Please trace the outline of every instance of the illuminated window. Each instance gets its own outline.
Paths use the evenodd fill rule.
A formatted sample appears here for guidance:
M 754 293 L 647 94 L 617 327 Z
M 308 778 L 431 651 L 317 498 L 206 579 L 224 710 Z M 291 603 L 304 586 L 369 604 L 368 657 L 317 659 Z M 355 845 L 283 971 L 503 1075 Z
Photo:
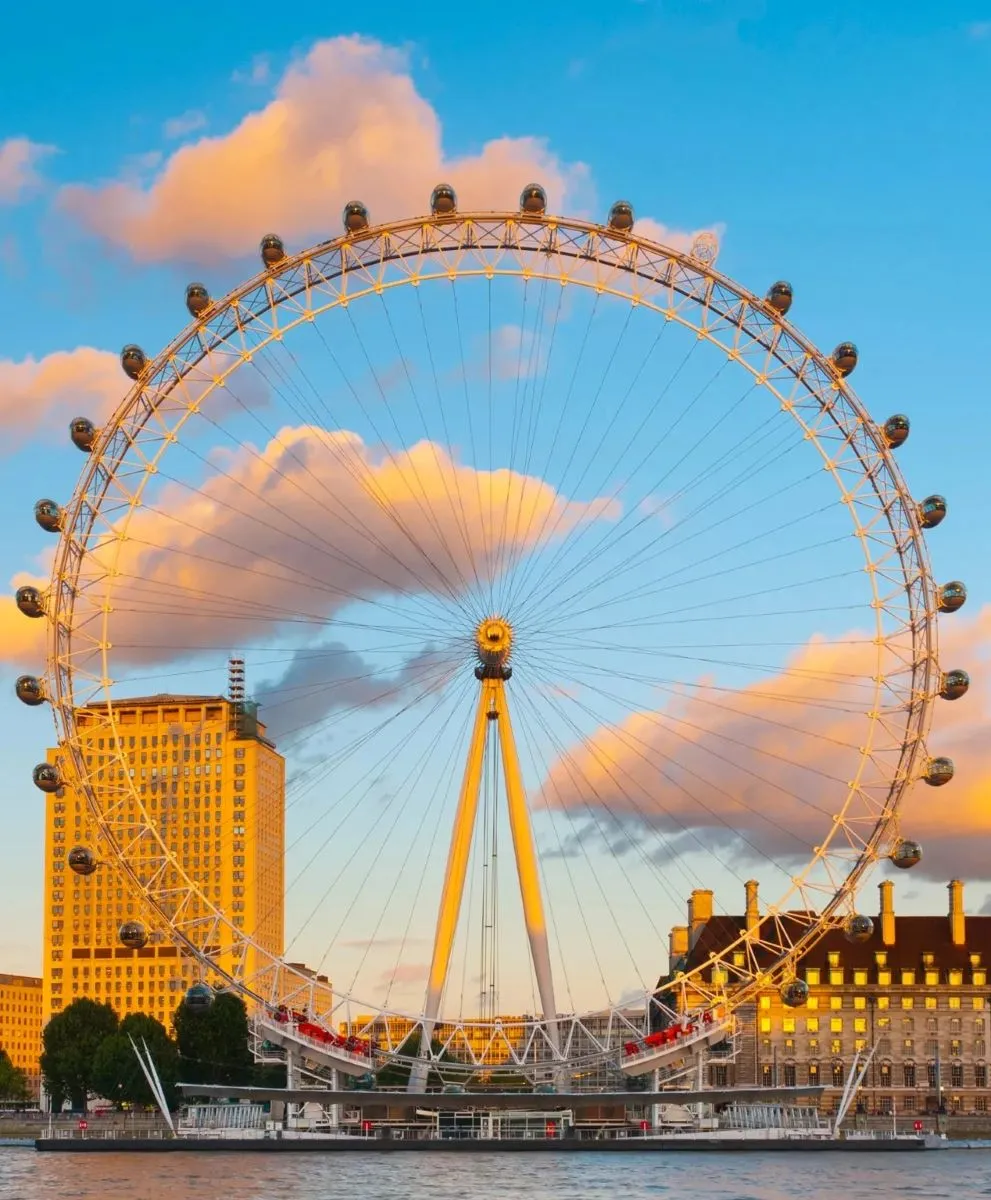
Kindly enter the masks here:
M 948 973 L 948 983 L 952 986 L 958 986 L 962 985 L 963 979 L 963 972 L 958 969 L 956 970 L 950 970 Z
M 986 985 L 986 971 L 982 969 L 975 969 L 973 972 L 973 985 L 982 987 Z
M 769 1010 L 771 1007 L 771 999 L 770 995 L 761 995 L 759 1002 L 759 1007 L 763 1010 Z
M 866 1009 L 866 996 L 855 996 L 853 1006 L 855 1010 L 862 1010 Z
M 903 1010 L 911 1010 L 914 1006 L 914 999 L 910 996 L 901 996 L 901 1006 Z
M 795 1032 L 796 1024 L 796 1020 L 794 1016 L 785 1016 L 782 1020 L 782 1031 L 787 1034 Z
M 939 982 L 939 973 L 935 970 L 927 970 L 924 975 L 925 982 L 926 986 L 938 986 Z
M 843 997 L 839 995 L 832 995 L 830 998 L 830 1008 L 834 1010 L 842 1009 L 843 1005 Z
M 913 986 L 915 983 L 915 972 L 912 970 L 907 970 L 903 969 L 901 972 L 901 982 L 902 986 Z
M 938 999 L 936 996 L 928 995 L 925 998 L 925 1008 L 930 1010 L 938 1008 Z
M 829 982 L 831 986 L 842 986 L 844 981 L 844 971 L 840 968 L 838 969 L 830 969 L 829 974 Z
M 958 995 L 953 995 L 948 998 L 948 1007 L 952 1010 L 959 1010 L 961 1007 L 961 999 Z
M 887 996 L 878 996 L 876 999 L 876 1005 L 879 1010 L 887 1010 L 890 1006 L 890 998 Z
M 819 1021 L 818 1017 L 806 1018 L 806 1032 L 811 1034 L 819 1032 Z
M 890 986 L 892 977 L 890 970 L 884 969 L 878 971 L 878 984 L 881 986 Z
M 934 956 L 932 952 L 923 952 L 922 957 L 922 963 L 924 967 L 932 967 L 934 964 Z
M 833 1033 L 841 1033 L 843 1030 L 843 1017 L 832 1017 L 830 1020 L 830 1031 Z
M 868 981 L 868 974 L 866 970 L 854 970 L 854 984 L 857 986 L 866 986 Z
M 863 1017 L 854 1018 L 854 1033 L 866 1033 L 867 1027 L 867 1019 Z
M 760 1029 L 761 1033 L 770 1033 L 771 1029 L 771 1017 L 760 1017 Z
M 806 968 L 806 982 L 811 986 L 816 986 L 820 984 L 821 978 L 821 973 L 819 968 Z

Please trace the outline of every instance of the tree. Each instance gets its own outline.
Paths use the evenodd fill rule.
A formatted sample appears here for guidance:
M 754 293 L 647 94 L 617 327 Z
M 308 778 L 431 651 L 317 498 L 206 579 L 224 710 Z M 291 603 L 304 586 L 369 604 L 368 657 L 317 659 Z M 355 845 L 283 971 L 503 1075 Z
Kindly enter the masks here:
M 146 1042 L 164 1090 L 167 1104 L 170 1110 L 177 1106 L 175 1084 L 178 1080 L 179 1060 L 177 1047 L 162 1024 L 152 1017 L 143 1013 L 135 1013 L 122 1018 L 118 1031 L 103 1039 L 96 1052 L 93 1067 L 93 1087 L 96 1092 L 119 1107 L 124 1104 L 151 1106 L 157 1103 L 132 1046 L 131 1037 L 141 1050 Z
M 178 1007 L 173 1017 L 173 1023 L 179 1055 L 179 1072 L 182 1082 L 250 1086 L 254 1080 L 254 1062 L 249 1046 L 249 1033 L 246 1009 L 243 1000 L 233 993 L 219 993 L 206 1011 L 191 1010 L 184 1000 Z
M 65 1100 L 69 1100 L 74 1111 L 84 1111 L 89 1097 L 95 1090 L 93 1080 L 94 1061 L 98 1049 L 103 1040 L 118 1031 L 118 1018 L 111 1006 L 82 997 L 51 1018 L 43 1032 L 43 1049 L 41 1065 L 46 1087 L 56 1111 L 60 1110 Z
M 0 1101 L 19 1103 L 25 1103 L 28 1099 L 28 1087 L 26 1074 L 23 1070 L 14 1066 L 6 1050 L 0 1048 Z

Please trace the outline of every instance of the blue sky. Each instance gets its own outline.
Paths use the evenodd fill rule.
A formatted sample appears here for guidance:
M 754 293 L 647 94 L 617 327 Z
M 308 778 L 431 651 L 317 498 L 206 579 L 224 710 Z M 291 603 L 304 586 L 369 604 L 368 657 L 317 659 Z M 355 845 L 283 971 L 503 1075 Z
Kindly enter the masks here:
M 617 196 L 673 230 L 720 229 L 720 269 L 759 293 L 781 276 L 795 285 L 794 322 L 826 349 L 849 337 L 861 348 L 855 386 L 875 418 L 906 411 L 914 424 L 898 460 L 917 495 L 945 492 L 951 516 L 929 540 L 937 578 L 963 578 L 971 591 L 966 620 L 976 620 L 988 587 L 983 428 L 989 380 L 982 292 L 991 262 L 986 226 L 991 196 L 991 166 L 985 153 L 991 118 L 991 8 L 826 4 L 809 11 L 782 3 L 569 4 L 566 18 L 547 9 L 471 27 L 418 6 L 382 4 L 356 28 L 329 24 L 326 7 L 299 3 L 284 13 L 254 5 L 214 6 L 208 27 L 200 7 L 177 3 L 159 14 L 107 4 L 98 19 L 69 6 L 40 23 L 23 7 L 5 19 L 11 45 L 44 45 L 44 53 L 11 55 L 0 88 L 0 139 L 27 138 L 40 147 L 36 180 L 0 207 L 0 270 L 9 302 L 0 329 L 0 384 L 7 366 L 81 347 L 113 351 L 133 340 L 153 351 L 183 325 L 182 287 L 201 276 L 218 295 L 255 269 L 254 240 L 245 239 L 245 257 L 203 262 L 194 252 L 148 263 L 123 239 L 88 232 L 60 188 L 127 178 L 149 187 L 183 144 L 228 135 L 248 114 L 268 106 L 286 70 L 321 40 L 355 32 L 403 52 L 403 68 L 441 125 L 445 161 L 477 155 L 494 138 L 541 138 L 561 169 L 586 166 L 569 191 L 570 210 L 602 214 Z M 11 827 L 0 899 L 26 919 L 0 943 L 2 969 L 36 970 L 40 940 L 41 809 L 28 778 L 51 732 L 44 719 L 7 694 L 0 731 L 0 757 L 7 775 Z M 81 462 L 65 436 L 66 405 L 38 417 L 0 406 L 19 435 L 3 462 L 4 569 L 8 578 L 33 567 L 46 542 L 30 516 L 39 495 L 65 498 Z M 978 664 L 988 653 L 975 624 L 973 663 L 975 680 L 966 727 L 954 728 L 955 740 L 970 746 L 985 718 Z M 340 200 L 378 186 L 354 177 L 327 203 L 326 237 L 337 231 Z M 938 886 L 913 879 L 904 907 L 945 903 Z M 851 628 L 838 618 L 794 631 L 796 639 Z M 957 783 L 972 797 L 987 795 L 987 777 Z M 602 326 L 600 360 L 618 335 Z M 697 874 L 716 869 L 712 855 L 694 863 Z M 976 910 L 989 888 L 974 887 L 968 897 Z M 616 714 L 599 692 L 598 717 Z M 672 896 L 688 883 L 669 871 Z M 34 664 L 8 664 L 10 677 Z

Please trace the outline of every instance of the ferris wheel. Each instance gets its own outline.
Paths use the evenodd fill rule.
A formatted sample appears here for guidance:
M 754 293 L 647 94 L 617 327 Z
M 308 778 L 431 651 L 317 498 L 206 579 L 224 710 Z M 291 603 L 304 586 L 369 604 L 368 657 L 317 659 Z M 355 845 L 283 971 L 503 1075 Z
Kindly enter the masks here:
M 199 282 L 185 290 L 191 323 L 156 356 L 128 344 L 120 362 L 133 386 L 102 429 L 80 416 L 69 429 L 87 463 L 68 502 L 39 501 L 37 523 L 59 537 L 50 588 L 20 588 L 19 610 L 50 625 L 48 672 L 17 680 L 20 699 L 53 708 L 60 758 L 34 770 L 44 792 L 71 783 L 85 798 L 105 852 L 141 898 L 146 916 L 120 931 L 129 946 L 160 929 L 201 965 L 200 997 L 230 987 L 249 999 L 265 1028 L 352 1074 L 401 1063 L 420 1087 L 429 1067 L 527 1077 L 603 1064 L 640 1075 L 727 1037 L 736 1009 L 773 981 L 793 1006 L 808 996 L 794 963 L 837 923 L 854 943 L 871 937 L 872 921 L 855 907 L 858 884 L 879 860 L 911 868 L 923 853 L 898 818 L 912 785 L 948 783 L 954 764 L 927 747 L 933 704 L 965 694 L 969 677 L 938 662 L 935 619 L 966 602 L 964 585 L 932 581 L 923 535 L 946 516 L 943 497 L 911 498 L 893 457 L 910 432 L 903 414 L 875 423 L 848 384 L 859 354 L 849 341 L 825 355 L 791 323 L 792 286 L 780 281 L 759 297 L 717 271 L 718 242 L 704 233 L 684 252 L 638 236 L 630 204 L 615 203 L 603 225 L 549 214 L 543 188 L 529 184 L 514 212 L 460 213 L 452 187 L 436 187 L 427 215 L 375 227 L 362 203 L 344 208 L 344 235 L 295 254 L 274 234 L 261 240 L 262 271 L 218 300 Z M 246 660 L 267 732 L 288 758 L 285 947 L 227 913 L 162 828 L 162 811 L 132 765 L 117 712 L 137 693 L 219 692 L 231 650 Z M 746 887 L 749 915 L 703 953 L 688 930 L 689 954 L 661 988 L 668 934 L 689 891 L 712 896 L 713 916 L 737 912 Z M 99 715 L 120 786 L 100 786 L 80 731 L 80 712 Z M 69 853 L 72 870 L 94 871 L 96 850 L 80 844 Z M 315 990 L 313 969 L 331 971 L 332 986 Z

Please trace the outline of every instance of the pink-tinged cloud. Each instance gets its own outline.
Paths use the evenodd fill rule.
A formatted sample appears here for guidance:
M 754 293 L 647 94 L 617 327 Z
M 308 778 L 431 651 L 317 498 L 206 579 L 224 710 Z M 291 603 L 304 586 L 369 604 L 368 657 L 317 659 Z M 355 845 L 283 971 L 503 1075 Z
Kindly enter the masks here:
M 15 204 L 40 185 L 41 177 L 38 168 L 41 162 L 56 152 L 56 147 L 34 142 L 24 137 L 16 137 L 0 142 L 0 205 Z
M 724 856 L 729 845 L 742 855 L 786 864 L 809 859 L 812 847 L 820 843 L 856 769 L 866 734 L 873 651 L 869 645 L 843 645 L 863 638 L 854 632 L 834 643 L 817 637 L 789 661 L 786 670 L 731 692 L 701 678 L 653 711 L 635 711 L 619 724 L 603 725 L 554 762 L 537 801 L 547 808 L 568 809 L 582 820 L 597 811 L 604 820 L 598 831 L 615 835 L 615 852 L 623 852 L 624 830 L 639 829 L 661 857 L 711 850 Z M 988 852 L 991 823 L 991 762 L 987 754 L 991 691 L 987 670 L 991 657 L 991 609 L 990 605 L 970 618 L 946 618 L 941 622 L 940 657 L 945 669 L 961 667 L 972 674 L 971 692 L 955 703 L 938 700 L 929 752 L 954 759 L 956 778 L 938 794 L 919 782 L 910 793 L 901 816 L 901 834 L 922 841 L 926 853 L 919 873 L 943 879 L 959 874 L 991 879 Z
M 337 233 L 343 204 L 354 197 L 365 201 L 376 221 L 425 212 L 432 187 L 442 180 L 453 184 L 464 209 L 515 208 L 521 187 L 533 178 L 542 181 L 556 207 L 586 175 L 583 166 L 562 164 L 539 139 L 502 137 L 486 142 L 478 152 L 455 158 L 445 153 L 439 116 L 416 89 L 402 53 L 361 37 L 340 37 L 316 43 L 305 57 L 290 66 L 276 86 L 274 98 L 225 135 L 205 138 L 176 150 L 147 189 L 134 182 L 118 181 L 99 186 L 75 185 L 62 189 L 60 205 L 96 235 L 122 247 L 139 262 L 155 262 L 179 258 L 208 262 L 251 254 L 260 236 L 273 229 L 295 244 Z
M 110 415 L 126 393 L 128 384 L 122 373 L 117 354 L 88 347 L 80 347 L 70 351 L 58 351 L 39 359 L 30 357 L 17 361 L 0 359 L 0 412 L 6 433 L 0 453 L 11 453 L 38 428 L 45 428 L 57 437 L 61 434 L 68 438 L 66 425 L 75 416 L 86 416 L 98 423 Z
M 204 128 L 207 124 L 207 116 L 200 110 L 189 110 L 177 116 L 166 120 L 163 126 L 163 133 L 165 137 L 171 140 L 185 137 Z
M 398 596 L 423 595 L 453 600 L 499 569 L 509 552 L 530 549 L 551 529 L 560 538 L 581 522 L 615 519 L 620 510 L 615 500 L 570 501 L 542 480 L 503 469 L 488 474 L 456 462 L 441 446 L 425 441 L 396 454 L 364 444 L 353 432 L 285 427 L 260 450 L 249 446 L 215 455 L 218 472 L 195 490 L 171 482 L 146 493 L 120 548 L 109 633 L 117 663 L 162 661 L 182 657 L 182 648 L 246 646 L 259 634 L 312 642 L 341 609 L 358 601 L 383 601 L 378 622 L 393 626 L 398 619 L 387 603 Z M 97 574 L 112 567 L 119 543 L 112 539 L 89 554 L 88 568 Z M 80 614 L 88 604 L 100 619 L 102 584 L 80 600 Z M 439 635 L 448 641 L 458 630 L 418 628 L 425 642 Z M 466 616 L 463 636 L 473 628 Z

